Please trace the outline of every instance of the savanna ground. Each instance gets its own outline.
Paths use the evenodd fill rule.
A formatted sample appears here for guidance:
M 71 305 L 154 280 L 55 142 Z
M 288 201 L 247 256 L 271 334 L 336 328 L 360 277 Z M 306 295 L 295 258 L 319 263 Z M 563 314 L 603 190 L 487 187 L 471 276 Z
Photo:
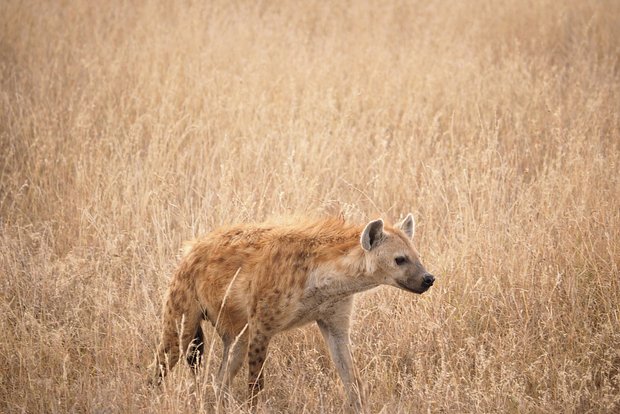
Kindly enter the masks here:
M 620 1 L 367 1 L 363 2 L 145 1 L 3 1 L 0 9 L 0 412 L 191 413 L 214 410 L 212 376 L 219 362 L 220 343 L 207 325 L 207 347 L 214 346 L 205 367 L 196 378 L 181 364 L 159 389 L 146 386 L 146 372 L 159 334 L 162 299 L 182 241 L 224 224 L 291 214 L 321 215 L 342 209 L 348 219 L 359 221 L 380 217 L 393 221 L 412 210 L 418 222 L 416 244 L 428 269 L 439 277 L 434 288 L 420 297 L 390 288 L 379 288 L 359 296 L 352 335 L 355 358 L 369 386 L 372 412 L 534 412 L 619 412 L 620 403 Z M 344 405 L 342 389 L 317 327 L 310 326 L 277 336 L 266 363 L 267 386 L 260 409 L 265 412 L 342 412 Z M 243 372 L 234 389 L 240 405 L 247 394 Z

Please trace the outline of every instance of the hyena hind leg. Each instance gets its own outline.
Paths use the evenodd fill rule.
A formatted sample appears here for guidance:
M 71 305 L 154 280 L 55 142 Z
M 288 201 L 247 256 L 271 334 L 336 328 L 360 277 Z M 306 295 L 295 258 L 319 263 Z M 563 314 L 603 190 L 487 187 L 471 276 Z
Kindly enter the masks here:
M 224 379 L 225 374 L 228 367 L 229 359 L 229 355 L 230 349 L 233 343 L 233 341 L 229 335 L 222 336 L 223 353 L 221 363 L 218 372 L 216 380 L 217 384 L 221 385 Z
M 250 393 L 250 401 L 254 404 L 256 395 L 264 388 L 264 374 L 263 369 L 267 354 L 267 351 L 272 334 L 268 330 L 261 326 L 260 327 L 254 326 L 250 334 L 250 337 L 248 349 L 248 363 L 249 367 L 248 372 L 248 385 Z
M 198 369 L 202 360 L 204 353 L 204 335 L 200 322 L 198 328 L 195 333 L 194 338 L 191 342 L 188 349 L 186 358 L 187 362 L 194 372 Z
M 231 386 L 234 379 L 244 362 L 246 357 L 248 345 L 248 331 L 244 328 L 234 339 L 226 338 L 222 338 L 224 342 L 224 353 L 217 380 L 219 386 L 219 390 L 218 394 L 221 396 L 226 393 Z

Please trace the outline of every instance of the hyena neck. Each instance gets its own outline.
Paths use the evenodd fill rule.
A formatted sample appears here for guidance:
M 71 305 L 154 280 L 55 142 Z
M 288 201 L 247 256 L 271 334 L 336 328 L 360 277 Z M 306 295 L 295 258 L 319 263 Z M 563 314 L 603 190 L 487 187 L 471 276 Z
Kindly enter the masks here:
M 378 284 L 366 270 L 366 266 L 363 260 L 363 253 L 352 249 L 337 260 L 324 263 L 317 267 L 309 276 L 306 288 L 306 295 L 314 295 L 320 292 L 320 296 L 326 299 L 338 299 L 376 287 Z

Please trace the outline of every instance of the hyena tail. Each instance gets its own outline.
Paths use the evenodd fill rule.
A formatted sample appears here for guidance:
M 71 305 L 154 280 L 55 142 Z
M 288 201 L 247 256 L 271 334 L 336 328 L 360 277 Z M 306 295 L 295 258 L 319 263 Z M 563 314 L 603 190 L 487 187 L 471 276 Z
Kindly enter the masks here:
M 183 265 L 172 278 L 163 312 L 163 329 L 160 342 L 157 348 L 155 359 L 152 366 L 151 383 L 159 384 L 164 376 L 175 366 L 182 353 L 193 367 L 197 367 L 200 361 L 200 356 L 204 349 L 201 325 L 203 314 L 198 303 L 195 298 L 192 283 L 187 271 Z

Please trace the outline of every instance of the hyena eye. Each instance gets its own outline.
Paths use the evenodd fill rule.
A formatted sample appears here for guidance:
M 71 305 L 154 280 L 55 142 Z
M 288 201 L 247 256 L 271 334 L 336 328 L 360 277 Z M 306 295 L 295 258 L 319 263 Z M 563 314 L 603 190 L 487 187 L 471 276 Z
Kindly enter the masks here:
M 401 266 L 405 264 L 409 261 L 407 257 L 405 256 L 399 256 L 395 258 L 395 263 L 399 266 Z

